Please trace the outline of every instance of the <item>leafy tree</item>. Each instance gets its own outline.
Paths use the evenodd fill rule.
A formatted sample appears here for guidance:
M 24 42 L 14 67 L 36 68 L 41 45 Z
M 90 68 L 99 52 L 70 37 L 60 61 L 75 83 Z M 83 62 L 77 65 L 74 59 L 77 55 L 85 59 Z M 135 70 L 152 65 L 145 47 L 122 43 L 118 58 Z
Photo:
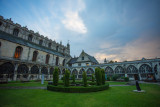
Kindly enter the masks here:
M 101 69 L 102 77 L 102 83 L 104 86 L 105 82 L 105 73 L 104 69 Z
M 94 74 L 92 74 L 92 82 L 94 82 L 95 81 Z
M 64 80 L 65 78 L 64 85 L 65 87 L 69 87 L 69 83 L 70 73 L 67 69 L 65 72 L 65 76 Z
M 53 73 L 53 85 L 57 86 L 58 85 L 59 75 L 59 70 L 56 66 Z
M 85 70 L 83 73 L 83 81 L 84 87 L 87 87 L 87 76 Z

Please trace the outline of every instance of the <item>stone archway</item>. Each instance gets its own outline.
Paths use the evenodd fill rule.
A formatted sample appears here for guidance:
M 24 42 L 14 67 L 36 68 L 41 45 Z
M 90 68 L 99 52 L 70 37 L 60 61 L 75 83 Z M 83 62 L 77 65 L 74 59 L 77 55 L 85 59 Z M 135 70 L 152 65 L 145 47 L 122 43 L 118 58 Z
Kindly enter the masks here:
M 27 79 L 28 75 L 29 67 L 28 69 L 27 65 L 23 64 L 21 64 L 18 66 L 17 73 L 17 75 L 18 73 L 17 78 L 21 80 L 24 78 Z

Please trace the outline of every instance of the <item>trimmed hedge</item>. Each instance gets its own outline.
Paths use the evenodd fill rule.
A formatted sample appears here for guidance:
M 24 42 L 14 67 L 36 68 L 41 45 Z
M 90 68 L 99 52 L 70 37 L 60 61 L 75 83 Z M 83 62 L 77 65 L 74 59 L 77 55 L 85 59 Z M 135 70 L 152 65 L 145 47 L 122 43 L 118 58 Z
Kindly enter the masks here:
M 80 93 L 95 92 L 105 90 L 109 88 L 109 84 L 107 82 L 107 84 L 99 86 L 94 86 L 96 85 L 87 87 L 79 86 L 75 86 L 65 87 L 61 85 L 61 86 L 48 85 L 47 88 L 47 90 L 60 92 L 75 93 Z

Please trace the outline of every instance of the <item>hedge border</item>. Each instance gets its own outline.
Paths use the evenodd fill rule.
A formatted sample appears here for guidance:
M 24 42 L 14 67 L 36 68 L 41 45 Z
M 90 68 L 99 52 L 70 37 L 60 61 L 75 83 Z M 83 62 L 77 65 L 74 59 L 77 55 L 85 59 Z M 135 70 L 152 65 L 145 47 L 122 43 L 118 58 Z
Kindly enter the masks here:
M 73 86 L 67 87 L 61 86 L 47 85 L 47 90 L 59 92 L 74 93 L 82 93 L 95 92 L 105 90 L 109 88 L 109 84 L 107 82 L 107 84 L 99 86 L 94 86 L 96 85 L 92 86 L 85 87 L 81 86 Z

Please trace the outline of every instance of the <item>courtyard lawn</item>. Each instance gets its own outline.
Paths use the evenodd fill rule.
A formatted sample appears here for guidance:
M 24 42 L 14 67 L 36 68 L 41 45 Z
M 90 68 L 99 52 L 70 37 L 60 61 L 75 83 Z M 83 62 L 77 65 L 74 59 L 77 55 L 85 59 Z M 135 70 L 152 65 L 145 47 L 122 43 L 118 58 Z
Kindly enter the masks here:
M 66 93 L 54 92 L 46 90 L 34 89 L 0 89 L 0 106 L 11 107 L 17 106 L 30 107 L 38 106 L 45 107 L 51 107 L 49 106 L 56 107 L 105 107 L 109 106 L 116 107 L 127 107 L 131 106 L 138 107 L 159 107 L 160 103 L 159 101 L 160 97 L 160 87 L 159 85 L 151 84 L 140 84 L 141 88 L 147 92 L 145 93 L 136 93 L 131 91 L 136 89 L 135 86 L 115 87 L 111 87 L 107 90 L 98 92 L 86 93 Z

